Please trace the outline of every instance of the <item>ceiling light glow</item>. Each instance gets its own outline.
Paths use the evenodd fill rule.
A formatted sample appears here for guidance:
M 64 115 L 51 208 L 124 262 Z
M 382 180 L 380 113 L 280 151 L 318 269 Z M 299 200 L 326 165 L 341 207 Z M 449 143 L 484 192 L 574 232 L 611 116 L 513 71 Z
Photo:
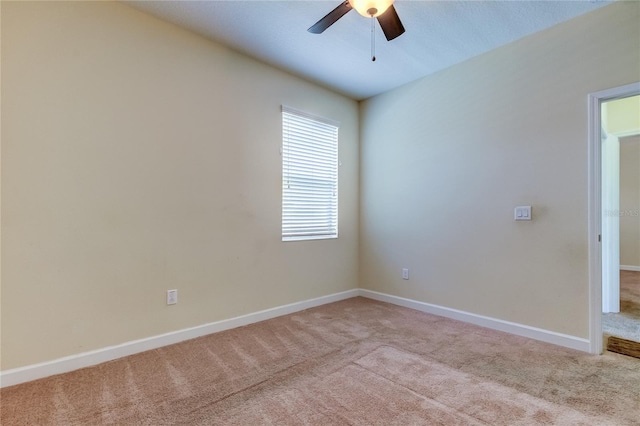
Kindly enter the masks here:
M 360 14 L 368 18 L 375 17 L 382 15 L 389 7 L 395 0 L 348 0 L 350 5 Z

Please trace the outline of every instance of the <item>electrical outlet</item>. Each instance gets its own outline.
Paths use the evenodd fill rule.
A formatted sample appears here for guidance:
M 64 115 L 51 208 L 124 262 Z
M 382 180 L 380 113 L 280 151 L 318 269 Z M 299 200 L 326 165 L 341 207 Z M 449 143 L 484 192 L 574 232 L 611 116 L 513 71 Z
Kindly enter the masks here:
M 176 304 L 178 300 L 177 288 L 172 290 L 167 290 L 167 305 L 169 305 Z
M 514 210 L 514 220 L 519 221 L 528 221 L 532 220 L 532 213 L 531 206 L 517 206 Z
M 402 271 L 402 279 L 407 280 L 409 279 L 409 269 L 407 268 L 403 268 Z

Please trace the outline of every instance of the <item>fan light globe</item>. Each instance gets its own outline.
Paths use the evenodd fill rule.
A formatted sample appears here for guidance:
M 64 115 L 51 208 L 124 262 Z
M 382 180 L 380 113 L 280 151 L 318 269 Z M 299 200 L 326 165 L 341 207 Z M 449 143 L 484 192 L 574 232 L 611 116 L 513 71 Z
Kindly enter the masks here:
M 376 17 L 384 13 L 388 8 L 392 3 L 393 5 L 394 0 L 348 0 L 350 5 L 360 14 L 365 17 L 369 18 Z M 374 9 L 375 13 L 371 13 Z

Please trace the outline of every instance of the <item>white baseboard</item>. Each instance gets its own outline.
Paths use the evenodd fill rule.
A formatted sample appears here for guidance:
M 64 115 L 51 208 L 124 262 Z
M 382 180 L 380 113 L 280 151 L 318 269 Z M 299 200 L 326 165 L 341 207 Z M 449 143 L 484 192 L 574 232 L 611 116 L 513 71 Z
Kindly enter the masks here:
M 13 369 L 0 372 L 0 387 L 6 387 L 99 364 L 108 361 L 210 334 L 238 327 L 293 313 L 326 304 L 359 296 L 359 289 L 354 289 L 346 291 L 264 310 L 257 312 L 190 328 L 163 334 L 65 357 L 41 363 Z
M 504 332 L 587 352 L 589 351 L 589 340 L 466 312 L 418 301 L 364 289 L 354 289 L 346 291 L 277 307 L 253 313 L 177 331 L 116 345 L 36 364 L 0 372 L 0 387 L 6 387 L 99 364 L 105 362 L 210 334 L 235 328 L 358 296 L 364 297 L 397 305 L 436 315 L 461 321 Z
M 620 270 L 631 271 L 640 271 L 640 266 L 624 265 L 620 265 Z
M 582 351 L 589 352 L 590 348 L 590 343 L 588 339 L 567 335 L 533 327 L 475 314 L 418 301 L 369 290 L 363 289 L 359 289 L 360 296 L 393 304 L 448 318 L 457 320 L 500 331 Z

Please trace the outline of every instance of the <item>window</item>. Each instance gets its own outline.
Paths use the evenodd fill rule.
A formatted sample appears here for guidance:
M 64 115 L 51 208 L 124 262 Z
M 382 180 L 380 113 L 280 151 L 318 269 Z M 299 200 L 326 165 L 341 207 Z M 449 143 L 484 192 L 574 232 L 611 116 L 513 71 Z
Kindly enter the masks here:
M 283 135 L 282 163 L 283 169 L 282 218 L 282 240 L 287 241 L 338 238 L 338 123 L 330 120 L 317 117 L 283 106 L 282 111 Z

